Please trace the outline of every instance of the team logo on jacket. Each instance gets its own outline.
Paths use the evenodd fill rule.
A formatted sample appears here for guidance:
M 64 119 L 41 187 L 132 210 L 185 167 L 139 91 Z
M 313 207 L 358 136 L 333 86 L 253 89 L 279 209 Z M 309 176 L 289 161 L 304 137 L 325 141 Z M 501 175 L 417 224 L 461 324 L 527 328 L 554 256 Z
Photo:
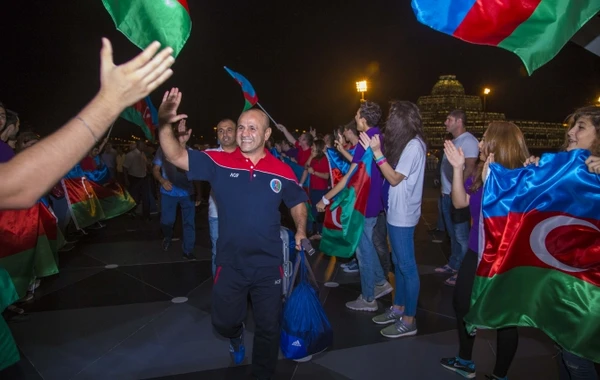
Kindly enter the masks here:
M 281 191 L 282 185 L 281 181 L 278 179 L 272 179 L 270 182 L 270 187 L 275 193 L 279 193 Z

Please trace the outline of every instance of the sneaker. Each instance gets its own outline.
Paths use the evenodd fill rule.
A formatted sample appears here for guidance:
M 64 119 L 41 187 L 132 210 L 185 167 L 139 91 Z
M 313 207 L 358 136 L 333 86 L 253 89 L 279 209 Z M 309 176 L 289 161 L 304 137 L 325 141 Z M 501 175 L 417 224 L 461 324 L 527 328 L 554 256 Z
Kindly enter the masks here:
M 373 322 L 380 325 L 384 325 L 396 322 L 396 321 L 402 317 L 403 313 L 397 309 L 392 306 L 384 313 L 379 315 L 372 318 Z
M 359 267 L 358 262 L 354 262 L 353 265 L 345 268 L 344 269 L 343 271 L 346 273 L 358 273 L 359 271 Z
M 440 274 L 454 274 L 458 272 L 446 264 L 445 266 L 439 267 L 434 270 L 435 273 Z
M 471 379 L 476 377 L 475 364 L 471 361 L 462 360 L 457 357 L 450 358 L 444 358 L 440 360 L 440 364 L 445 368 L 458 374 L 466 378 L 470 378 Z
M 354 301 L 351 301 L 346 303 L 346 307 L 352 310 L 373 312 L 378 310 L 378 305 L 376 300 L 371 301 L 369 302 L 363 299 L 362 295 L 358 295 L 360 296 Z
M 187 260 L 193 261 L 197 260 L 197 259 L 193 253 L 188 253 L 190 254 L 183 253 L 183 258 Z
M 390 338 L 396 338 L 408 336 L 413 336 L 417 334 L 416 319 L 412 324 L 408 325 L 401 319 L 396 320 L 394 324 L 383 329 L 379 332 L 385 337 Z
M 393 288 L 390 283 L 386 281 L 383 285 L 376 285 L 375 288 L 375 299 L 378 299 L 388 294 L 392 293 L 394 289 Z
M 245 357 L 244 333 L 242 329 L 242 333 L 239 338 L 234 338 L 230 339 L 229 351 L 231 358 L 235 365 L 240 365 L 244 361 Z
M 162 242 L 162 247 L 163 251 L 168 251 L 170 247 L 171 243 L 167 238 L 164 238 Z
M 357 264 L 357 262 L 356 258 L 353 258 L 352 260 L 339 266 L 343 269 L 345 269 L 354 265 L 355 264 Z

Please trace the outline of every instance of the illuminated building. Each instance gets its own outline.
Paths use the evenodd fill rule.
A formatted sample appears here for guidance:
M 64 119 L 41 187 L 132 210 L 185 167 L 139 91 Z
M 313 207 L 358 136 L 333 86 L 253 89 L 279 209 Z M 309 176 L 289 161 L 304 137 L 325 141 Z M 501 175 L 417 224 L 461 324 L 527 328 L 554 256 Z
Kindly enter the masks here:
M 463 85 L 458 81 L 454 75 L 445 75 L 440 77 L 438 81 L 433 87 L 431 95 L 419 97 L 417 104 L 421 111 L 425 132 L 430 148 L 441 148 L 446 134 L 444 123 L 448 114 L 453 110 L 460 109 L 467 113 L 467 130 L 480 139 L 484 130 L 484 126 L 495 120 L 504 120 L 511 121 L 520 127 L 525 136 L 528 147 L 538 150 L 555 150 L 561 146 L 565 139 L 566 126 L 560 123 L 506 119 L 504 113 L 492 112 L 484 112 L 482 96 L 474 95 L 466 95 Z

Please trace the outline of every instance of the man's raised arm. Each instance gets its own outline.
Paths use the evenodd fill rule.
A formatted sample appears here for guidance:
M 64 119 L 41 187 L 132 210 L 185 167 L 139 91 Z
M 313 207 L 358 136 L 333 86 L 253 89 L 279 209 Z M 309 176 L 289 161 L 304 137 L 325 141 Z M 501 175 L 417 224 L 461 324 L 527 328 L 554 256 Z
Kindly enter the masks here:
M 166 48 L 156 55 L 160 47 L 159 42 L 154 42 L 135 58 L 124 64 L 116 66 L 113 61 L 112 47 L 108 39 L 102 39 L 103 45 L 101 52 L 101 87 L 99 92 L 87 106 L 76 116 L 54 133 L 31 147 L 18 154 L 8 162 L 0 165 L 0 176 L 3 182 L 0 188 L 0 209 L 29 208 L 79 162 L 92 147 L 99 142 L 102 136 L 125 108 L 146 96 L 169 78 L 172 74 L 170 67 L 174 61 L 171 48 Z

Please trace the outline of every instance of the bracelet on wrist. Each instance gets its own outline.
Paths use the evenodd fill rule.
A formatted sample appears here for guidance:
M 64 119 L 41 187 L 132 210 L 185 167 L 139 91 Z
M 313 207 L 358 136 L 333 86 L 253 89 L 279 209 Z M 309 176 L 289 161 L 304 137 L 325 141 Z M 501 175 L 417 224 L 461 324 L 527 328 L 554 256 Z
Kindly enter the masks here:
M 330 204 L 331 203 L 330 200 L 328 200 L 324 195 L 322 198 L 322 201 L 326 206 Z
M 376 161 L 376 163 L 379 167 L 380 166 L 387 162 L 386 158 L 384 157 L 381 159 Z

